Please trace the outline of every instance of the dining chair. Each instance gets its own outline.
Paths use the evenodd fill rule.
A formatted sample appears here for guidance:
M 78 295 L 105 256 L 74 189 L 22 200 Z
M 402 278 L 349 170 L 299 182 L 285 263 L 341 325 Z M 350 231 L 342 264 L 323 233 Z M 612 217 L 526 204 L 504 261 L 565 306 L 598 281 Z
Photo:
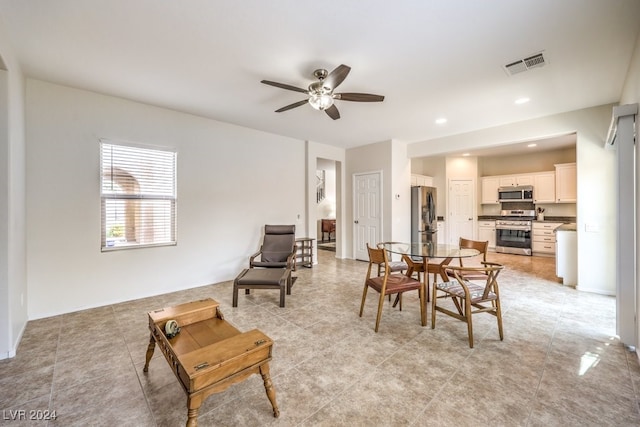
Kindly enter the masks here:
M 418 289 L 421 315 L 421 322 L 422 326 L 426 326 L 426 293 L 424 283 L 411 277 L 406 274 L 391 274 L 387 252 L 385 249 L 373 248 L 367 244 L 367 249 L 369 257 L 369 262 L 364 286 L 362 299 L 359 316 L 362 317 L 368 289 L 371 288 L 379 293 L 379 297 L 375 328 L 375 332 L 378 332 L 384 301 L 386 295 L 399 294 Z M 382 275 L 376 276 L 374 271 L 381 263 L 383 267 Z
M 389 261 L 388 263 L 391 273 L 403 273 L 408 270 L 409 266 L 403 261 Z M 401 311 L 402 305 L 401 293 L 397 295 L 397 296 L 393 306 L 394 308 L 399 302 Z M 381 276 L 384 270 L 384 263 L 380 263 L 378 266 L 378 276 Z M 381 242 L 377 244 L 377 249 L 384 249 L 384 245 L 388 243 L 399 243 L 397 242 Z M 391 301 L 391 294 L 388 295 L 389 301 Z
M 450 266 L 446 268 L 448 274 L 453 276 L 455 280 L 434 283 L 432 299 L 432 329 L 435 328 L 436 318 L 436 311 L 441 312 L 467 323 L 469 346 L 473 349 L 473 336 L 472 315 L 480 313 L 488 313 L 496 316 L 500 340 L 503 340 L 503 333 L 502 316 L 497 278 L 503 268 L 501 264 L 490 262 L 483 262 L 481 267 L 468 267 Z M 462 272 L 477 273 L 487 276 L 484 284 L 472 282 L 461 275 Z M 452 310 L 451 301 L 455 307 L 455 311 Z M 450 301 L 446 307 L 444 301 Z
M 409 267 L 406 262 L 402 261 L 388 261 L 389 268 L 391 273 L 399 272 L 400 273 L 404 273 Z M 384 263 L 379 263 L 378 266 L 378 276 L 380 276 L 384 270 Z M 387 243 L 398 243 L 396 242 L 381 242 L 377 244 L 377 249 L 384 249 L 384 245 Z
M 488 241 L 477 241 L 459 237 L 459 249 L 475 249 L 480 252 L 479 256 L 482 256 L 480 263 L 486 263 L 487 261 Z M 465 271 L 460 271 L 458 272 L 460 276 L 468 280 L 474 280 L 483 281 L 487 279 L 487 275 L 480 271 L 476 271 L 468 269 Z M 462 258 L 459 258 L 459 263 L 460 267 L 464 267 Z M 448 273 L 449 277 L 453 277 L 452 273 Z

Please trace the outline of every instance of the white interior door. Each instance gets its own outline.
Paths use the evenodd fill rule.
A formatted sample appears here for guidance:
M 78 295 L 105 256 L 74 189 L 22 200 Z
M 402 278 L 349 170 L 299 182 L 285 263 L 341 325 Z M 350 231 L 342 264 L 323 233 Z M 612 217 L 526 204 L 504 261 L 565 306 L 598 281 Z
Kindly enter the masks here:
M 371 246 L 374 246 L 381 241 L 381 215 L 382 211 L 381 202 L 381 172 L 365 174 L 358 174 L 354 175 L 354 255 L 355 259 L 362 260 L 368 260 L 367 243 Z
M 474 239 L 474 209 L 475 201 L 474 180 L 450 180 L 449 187 L 449 217 L 448 221 L 449 225 L 449 243 L 458 245 L 460 236 L 469 239 Z

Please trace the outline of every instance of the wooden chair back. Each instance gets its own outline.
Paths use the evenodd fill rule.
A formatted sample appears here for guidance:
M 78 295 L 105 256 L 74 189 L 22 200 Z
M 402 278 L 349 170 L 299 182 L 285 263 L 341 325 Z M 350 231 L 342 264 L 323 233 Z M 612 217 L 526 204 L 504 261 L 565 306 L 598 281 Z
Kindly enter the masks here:
M 467 239 L 460 237 L 459 242 L 459 247 L 462 249 L 475 249 L 479 251 L 482 258 L 482 262 L 486 262 L 488 260 L 486 259 L 488 248 L 488 241 L 478 241 Z M 460 266 L 463 266 L 462 258 L 460 258 Z

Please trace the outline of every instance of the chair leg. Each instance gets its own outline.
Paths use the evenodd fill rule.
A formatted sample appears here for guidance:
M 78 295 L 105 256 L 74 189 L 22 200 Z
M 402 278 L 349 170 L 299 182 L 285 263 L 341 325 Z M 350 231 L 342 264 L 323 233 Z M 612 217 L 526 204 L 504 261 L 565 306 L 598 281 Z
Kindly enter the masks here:
M 394 308 L 399 304 L 400 300 L 400 293 L 399 293 L 395 295 L 397 296 L 396 297 L 392 305 L 393 309 Z M 391 299 L 391 294 L 389 294 L 389 302 Z
M 285 300 L 286 284 L 286 280 L 285 278 L 285 282 L 281 282 L 280 287 L 280 307 L 285 307 Z
M 464 312 L 463 308 L 460 303 L 460 299 L 458 297 L 452 296 L 451 297 L 452 301 L 456 307 L 457 310 L 461 316 L 464 316 Z
M 238 292 L 239 290 L 237 286 L 237 281 L 234 281 L 233 291 L 232 306 L 233 307 L 237 307 L 238 301 Z
M 365 283 L 364 287 L 361 305 L 359 315 L 359 317 L 362 317 L 364 307 L 367 293 L 368 289 L 368 287 Z
M 433 286 L 432 297 L 432 311 L 431 315 L 432 329 L 435 329 L 436 315 L 437 288 L 435 284 L 435 282 Z
M 380 296 L 379 301 L 377 314 L 375 328 L 375 332 L 378 332 L 379 325 L 382 313 L 383 306 L 384 302 L 384 293 L 380 293 Z
M 469 298 L 465 298 L 465 311 L 464 316 L 465 316 L 468 328 L 469 342 L 470 349 L 471 348 L 473 348 L 473 333 L 472 320 L 471 307 L 471 303 Z
M 496 301 L 496 314 L 500 339 L 502 342 L 503 338 L 503 331 L 502 318 L 500 301 L 498 298 Z

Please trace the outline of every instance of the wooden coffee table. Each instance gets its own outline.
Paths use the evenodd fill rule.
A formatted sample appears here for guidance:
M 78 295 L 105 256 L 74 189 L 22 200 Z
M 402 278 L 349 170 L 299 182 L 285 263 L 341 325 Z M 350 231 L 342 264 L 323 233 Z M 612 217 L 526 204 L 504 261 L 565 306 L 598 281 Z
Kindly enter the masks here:
M 186 427 L 196 427 L 198 411 L 205 398 L 212 394 L 222 392 L 230 386 L 258 373 L 262 376 L 267 396 L 272 405 L 274 418 L 280 416 L 275 397 L 275 391 L 271 381 L 268 362 L 272 359 L 272 351 L 273 341 L 257 329 L 243 333 L 225 321 L 217 302 L 212 299 L 206 299 L 148 312 L 151 335 L 147 351 L 144 372 L 148 372 L 149 363 L 154 353 L 155 343 L 160 348 L 173 372 L 187 394 L 188 417 Z M 168 339 L 165 333 L 165 325 L 168 320 L 176 320 L 181 330 L 176 336 Z

